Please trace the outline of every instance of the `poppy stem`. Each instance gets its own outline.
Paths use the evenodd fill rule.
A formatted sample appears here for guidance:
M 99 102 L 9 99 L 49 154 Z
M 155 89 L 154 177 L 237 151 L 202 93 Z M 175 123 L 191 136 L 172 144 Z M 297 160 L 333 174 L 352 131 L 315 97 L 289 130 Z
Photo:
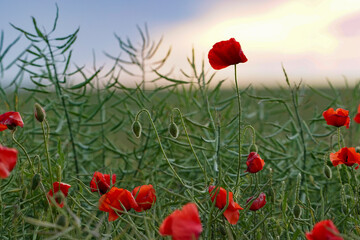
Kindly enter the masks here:
M 155 125 L 151 117 L 151 116 L 150 112 L 146 109 L 143 109 L 139 111 L 135 117 L 135 121 L 138 121 L 138 119 L 140 115 L 142 112 L 146 112 L 147 115 L 150 121 L 155 132 L 156 136 L 157 139 L 162 153 L 169 166 L 171 170 L 175 176 L 180 182 L 183 186 L 187 186 L 186 185 L 184 182 L 176 172 L 172 165 L 171 164 L 165 152 L 161 143 L 160 137 L 159 136 Z
M 187 138 L 189 145 L 196 160 L 205 177 L 205 184 L 207 184 L 207 176 L 206 172 L 201 163 L 194 149 L 187 131 L 183 117 L 182 112 L 177 108 L 173 108 L 172 111 L 177 111 L 180 117 L 182 126 L 183 126 L 185 134 Z M 171 119 L 172 123 L 174 119 L 173 117 L 173 114 L 171 114 Z
M 12 131 L 12 138 L 15 143 L 22 149 L 26 156 L 31 167 L 33 173 L 35 173 L 34 167 L 29 155 L 28 154 L 26 150 L 15 138 L 15 135 L 16 127 L 15 130 Z
M 48 148 L 47 139 L 45 131 L 44 124 L 45 123 L 41 122 L 41 126 L 42 128 L 44 141 L 46 156 L 48 168 L 49 173 L 50 177 L 51 183 L 53 183 L 53 178 L 51 164 Z
M 337 132 L 338 146 L 340 150 L 341 148 L 341 134 L 340 127 L 337 128 Z
M 236 91 L 237 95 L 238 105 L 238 142 L 239 146 L 238 153 L 238 165 L 236 182 L 236 186 L 240 185 L 239 184 L 240 178 L 240 173 L 241 167 L 240 169 L 241 159 L 241 144 L 242 146 L 241 139 L 242 141 L 241 134 L 241 115 L 242 117 L 241 110 L 241 98 L 238 86 L 237 77 L 237 67 L 236 63 L 234 66 L 235 80 Z

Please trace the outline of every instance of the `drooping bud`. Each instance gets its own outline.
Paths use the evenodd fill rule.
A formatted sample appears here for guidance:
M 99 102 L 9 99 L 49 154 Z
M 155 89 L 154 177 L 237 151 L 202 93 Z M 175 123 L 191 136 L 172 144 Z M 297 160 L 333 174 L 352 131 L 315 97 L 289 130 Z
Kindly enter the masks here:
M 142 127 L 139 121 L 134 121 L 134 123 L 132 125 L 132 130 L 134 134 L 137 138 L 140 138 L 142 130 Z
M 356 152 L 359 153 L 360 153 L 360 146 L 357 146 L 355 149 Z
M 46 117 L 46 113 L 44 109 L 37 103 L 35 103 L 34 108 L 34 113 L 35 117 L 39 122 L 43 122 Z
M 178 137 L 179 131 L 177 125 L 173 122 L 171 122 L 169 126 L 169 132 L 172 137 L 176 139 Z
M 296 204 L 293 209 L 293 213 L 295 217 L 296 218 L 300 218 L 302 213 L 302 211 L 301 207 L 297 204 Z
M 38 173 L 37 173 L 33 176 L 32 180 L 32 184 L 31 189 L 34 191 L 39 185 L 41 181 L 41 175 Z
M 68 225 L 68 220 L 66 216 L 62 214 L 58 216 L 56 220 L 56 224 L 63 227 L 67 227 Z
M 332 171 L 328 165 L 325 165 L 323 171 L 324 175 L 329 179 L 333 178 L 332 177 Z

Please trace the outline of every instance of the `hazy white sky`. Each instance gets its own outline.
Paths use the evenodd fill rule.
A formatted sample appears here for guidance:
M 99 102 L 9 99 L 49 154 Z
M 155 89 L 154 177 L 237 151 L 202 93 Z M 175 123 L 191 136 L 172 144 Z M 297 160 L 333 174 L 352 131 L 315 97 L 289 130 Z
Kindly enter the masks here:
M 105 63 L 109 60 L 101 53 L 105 51 L 116 55 L 119 51 L 114 33 L 122 37 L 128 36 L 133 39 L 138 40 L 135 26 L 147 22 L 154 39 L 164 35 L 164 46 L 171 44 L 173 51 L 167 66 L 176 68 L 174 74 L 180 76 L 177 70 L 186 67 L 187 62 L 186 57 L 190 56 L 193 45 L 199 59 L 205 57 L 214 43 L 233 37 L 239 41 L 249 61 L 239 66 L 239 78 L 243 83 L 264 84 L 283 83 L 282 63 L 293 81 L 303 80 L 309 83 L 326 83 L 326 77 L 336 84 L 343 84 L 343 74 L 352 82 L 360 79 L 360 0 L 263 0 L 245 1 L 225 0 L 221 1 L 209 0 L 189 0 L 177 1 L 155 0 L 151 1 L 143 0 L 126 1 L 122 0 L 97 1 L 93 0 L 61 1 L 38 0 L 34 1 L 22 0 L 0 0 L 0 30 L 5 30 L 5 42 L 9 42 L 19 34 L 9 26 L 9 22 L 27 29 L 32 29 L 30 16 L 36 17 L 39 25 L 49 28 L 55 12 L 55 1 L 60 7 L 59 35 L 65 35 L 80 26 L 79 37 L 74 47 L 75 51 L 73 60 L 79 65 L 86 64 L 91 66 L 92 50 L 96 52 L 99 63 Z M 226 76 L 232 77 L 232 68 L 219 70 L 219 78 Z M 24 38 L 18 47 L 26 45 Z M 206 59 L 206 66 L 210 68 Z

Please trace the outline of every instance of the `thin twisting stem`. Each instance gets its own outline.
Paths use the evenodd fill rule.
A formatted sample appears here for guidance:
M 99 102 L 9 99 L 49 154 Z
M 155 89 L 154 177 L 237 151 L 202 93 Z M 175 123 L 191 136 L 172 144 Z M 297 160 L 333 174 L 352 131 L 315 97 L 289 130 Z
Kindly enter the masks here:
M 15 139 L 15 135 L 16 127 L 14 131 L 12 131 L 12 138 L 15 143 L 22 149 L 26 156 L 29 163 L 31 167 L 32 172 L 35 173 L 34 167 L 29 155 L 28 154 L 24 147 Z
M 241 155 L 241 147 L 242 143 L 241 130 L 241 118 L 242 114 L 241 109 L 241 97 L 239 91 L 237 79 L 237 70 L 236 65 L 237 67 L 236 63 L 234 66 L 235 78 L 235 83 L 237 96 L 238 104 L 238 142 L 239 146 L 238 153 L 238 165 L 236 182 L 236 186 L 240 185 L 239 184 L 240 178 L 240 173 Z
M 176 108 L 174 108 L 173 111 L 177 111 L 179 114 L 184 131 L 188 141 L 190 147 L 197 162 L 203 173 L 205 177 L 205 184 L 207 184 L 207 176 L 206 172 L 201 163 L 193 147 L 189 136 L 186 128 L 182 113 L 181 113 L 180 109 Z M 173 121 L 173 115 L 171 115 L 171 121 Z
M 51 164 L 48 148 L 47 139 L 45 131 L 44 124 L 45 123 L 41 122 L 42 132 L 43 130 L 43 136 L 45 148 L 47 162 L 49 174 L 50 176 L 51 183 L 53 183 L 53 178 Z
M 176 177 L 181 183 L 184 186 L 186 186 L 182 179 L 180 177 L 176 172 L 172 165 L 171 164 L 165 152 L 161 143 L 160 137 L 159 136 L 155 125 L 148 110 L 146 109 L 142 109 L 142 110 L 138 112 L 135 118 L 135 121 L 139 121 L 138 120 L 139 115 L 143 112 L 146 112 L 149 119 L 155 132 L 160 148 L 162 153 L 170 168 L 173 173 Z

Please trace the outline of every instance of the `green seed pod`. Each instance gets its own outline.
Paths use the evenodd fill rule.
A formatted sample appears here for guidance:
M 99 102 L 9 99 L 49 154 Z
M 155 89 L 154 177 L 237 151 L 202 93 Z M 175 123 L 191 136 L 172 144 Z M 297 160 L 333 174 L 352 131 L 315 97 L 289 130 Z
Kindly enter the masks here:
M 326 178 L 327 177 L 329 179 L 333 178 L 332 177 L 332 172 L 331 168 L 327 165 L 325 165 L 323 171 L 323 172 Z
M 296 218 L 300 218 L 302 213 L 302 211 L 301 207 L 297 204 L 296 204 L 293 209 L 293 213 L 295 217 Z
M 132 130 L 134 134 L 137 138 L 140 138 L 142 130 L 142 127 L 139 121 L 134 121 L 136 122 L 133 122 L 132 126 Z
M 46 117 L 46 113 L 44 109 L 37 103 L 35 103 L 34 108 L 34 113 L 35 117 L 39 122 L 43 122 Z
M 258 148 L 256 144 L 251 144 L 249 148 L 249 152 L 258 152 Z
M 38 173 L 37 173 L 33 176 L 32 181 L 31 189 L 34 191 L 37 187 L 38 187 L 41 181 L 41 175 Z
M 169 126 L 169 132 L 172 137 L 176 139 L 178 137 L 179 131 L 177 125 L 173 122 L 171 122 Z
M 60 216 L 59 214 L 56 220 L 56 224 L 65 228 L 66 227 L 68 226 L 68 220 L 66 216 L 62 214 Z

